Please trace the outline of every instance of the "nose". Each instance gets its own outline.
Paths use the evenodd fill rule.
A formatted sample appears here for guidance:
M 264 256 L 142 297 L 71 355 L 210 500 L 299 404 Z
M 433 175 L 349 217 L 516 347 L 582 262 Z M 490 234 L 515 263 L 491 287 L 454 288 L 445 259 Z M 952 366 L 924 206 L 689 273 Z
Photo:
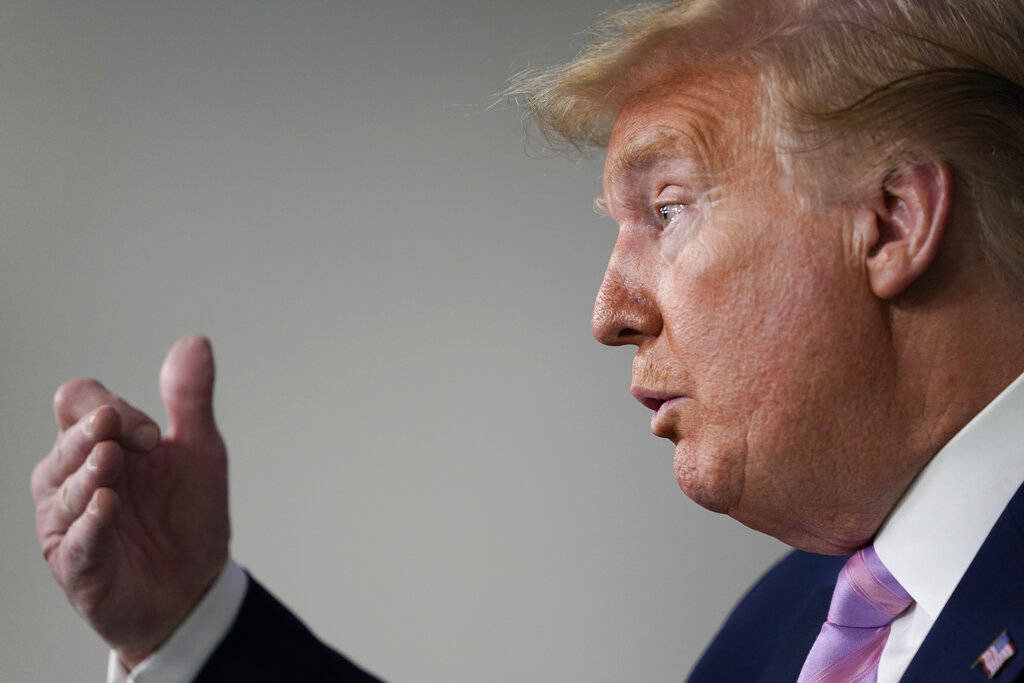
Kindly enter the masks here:
M 654 295 L 651 273 L 643 267 L 643 260 L 636 253 L 630 253 L 621 236 L 612 254 L 601 285 L 598 291 L 592 317 L 592 334 L 602 344 L 614 346 L 633 344 L 639 346 L 648 340 L 656 338 L 661 332 L 662 320 Z

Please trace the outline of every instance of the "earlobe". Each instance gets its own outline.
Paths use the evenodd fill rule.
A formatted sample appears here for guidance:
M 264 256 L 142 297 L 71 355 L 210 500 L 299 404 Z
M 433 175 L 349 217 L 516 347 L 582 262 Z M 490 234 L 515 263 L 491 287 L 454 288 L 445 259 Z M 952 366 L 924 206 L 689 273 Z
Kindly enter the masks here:
M 949 220 L 953 197 L 953 175 L 951 167 L 946 162 L 925 162 L 903 168 L 889 175 L 881 188 L 882 194 L 873 215 L 873 227 L 867 237 L 866 266 L 870 286 L 877 297 L 890 300 L 902 293 L 930 267 L 936 258 Z

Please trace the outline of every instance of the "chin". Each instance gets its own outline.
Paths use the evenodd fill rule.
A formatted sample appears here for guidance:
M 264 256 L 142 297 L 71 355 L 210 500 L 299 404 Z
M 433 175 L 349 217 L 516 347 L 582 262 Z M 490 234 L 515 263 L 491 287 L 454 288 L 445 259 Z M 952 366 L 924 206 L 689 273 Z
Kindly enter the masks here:
M 733 497 L 731 489 L 720 471 L 713 473 L 706 472 L 697 466 L 696 461 L 692 454 L 684 451 L 681 445 L 677 445 L 673 461 L 673 469 L 677 485 L 686 496 L 699 505 L 713 512 L 727 514 L 730 510 Z
M 870 543 L 884 516 L 872 511 L 849 512 L 840 515 L 836 509 L 823 509 L 820 501 L 801 501 L 797 495 L 779 501 L 782 492 L 744 489 L 744 483 L 749 483 L 738 464 L 743 463 L 742 452 L 725 450 L 702 452 L 681 441 L 676 446 L 673 462 L 674 475 L 680 490 L 694 502 L 710 511 L 728 515 L 749 528 L 773 537 L 789 546 L 812 553 L 830 555 L 849 554 Z

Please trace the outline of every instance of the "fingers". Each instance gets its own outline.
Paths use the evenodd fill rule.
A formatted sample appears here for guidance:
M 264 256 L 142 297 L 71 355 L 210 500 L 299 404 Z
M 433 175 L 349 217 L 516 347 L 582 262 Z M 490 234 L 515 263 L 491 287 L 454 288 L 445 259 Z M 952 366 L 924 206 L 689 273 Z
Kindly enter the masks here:
M 49 523 L 49 530 L 61 533 L 69 528 L 86 510 L 96 491 L 114 484 L 122 468 L 123 460 L 123 452 L 115 441 L 103 441 L 94 447 L 86 460 L 73 474 L 65 479 L 56 492 Z
M 97 407 L 104 404 L 112 404 L 117 398 L 96 380 L 79 378 L 66 382 L 58 388 L 54 396 L 54 413 L 60 429 L 67 429 L 77 422 L 85 415 Z
M 92 493 L 83 512 L 68 528 L 63 544 L 67 549 L 66 557 L 68 564 L 65 568 L 70 576 L 81 575 L 87 572 L 109 556 L 109 542 L 113 535 L 113 522 L 116 516 L 120 501 L 115 491 L 109 488 L 98 488 Z
M 84 417 L 101 406 L 108 405 L 118 412 L 121 420 L 120 433 L 116 438 L 127 448 L 141 452 L 149 452 L 159 442 L 159 429 L 153 420 L 108 390 L 96 380 L 88 379 L 74 379 L 62 385 L 54 395 L 54 413 L 60 430 L 66 430 L 75 425 Z
M 37 502 L 53 488 L 61 484 L 67 477 L 78 469 L 87 456 L 99 442 L 117 438 L 121 434 L 122 423 L 120 415 L 113 407 L 106 405 L 98 408 L 67 430 L 59 434 L 51 453 L 37 465 L 32 478 L 32 491 Z
M 219 440 L 213 413 L 214 366 L 212 348 L 205 337 L 191 336 L 181 340 L 172 347 L 165 360 L 160 375 L 160 387 L 169 422 L 168 431 L 170 438 L 199 443 L 215 438 Z
M 36 524 L 38 537 L 44 557 L 49 561 L 52 553 L 62 544 L 66 533 L 87 511 L 89 503 L 100 489 L 112 485 L 117 479 L 123 467 L 124 455 L 119 445 L 112 441 L 103 441 L 92 448 L 88 458 L 56 487 L 37 486 L 33 476 L 33 493 L 37 502 Z

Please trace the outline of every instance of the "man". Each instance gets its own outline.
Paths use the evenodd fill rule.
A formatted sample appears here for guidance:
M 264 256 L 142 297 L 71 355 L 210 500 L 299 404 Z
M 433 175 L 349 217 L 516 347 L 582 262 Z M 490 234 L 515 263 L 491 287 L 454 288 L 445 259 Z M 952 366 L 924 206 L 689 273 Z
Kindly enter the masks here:
M 751 590 L 691 674 L 693 681 L 945 680 L 1024 680 L 1024 657 L 1013 655 L 1024 634 L 1024 378 L 1024 57 L 1024 8 L 1018 0 L 944 1 L 697 0 L 618 13 L 605 21 L 593 46 L 567 66 L 523 78 L 513 88 L 553 140 L 607 147 L 602 206 L 621 227 L 594 309 L 594 334 L 603 344 L 636 346 L 632 393 L 653 411 L 651 431 L 674 442 L 676 480 L 690 498 L 798 548 Z M 76 609 L 112 646 L 111 679 L 131 669 L 138 680 L 373 680 L 326 647 L 227 557 L 226 454 L 211 412 L 213 361 L 207 341 L 188 337 L 170 351 L 160 379 L 171 425 L 161 439 L 152 421 L 91 380 L 73 380 L 57 392 L 58 443 L 33 474 L 40 542 L 51 569 Z

